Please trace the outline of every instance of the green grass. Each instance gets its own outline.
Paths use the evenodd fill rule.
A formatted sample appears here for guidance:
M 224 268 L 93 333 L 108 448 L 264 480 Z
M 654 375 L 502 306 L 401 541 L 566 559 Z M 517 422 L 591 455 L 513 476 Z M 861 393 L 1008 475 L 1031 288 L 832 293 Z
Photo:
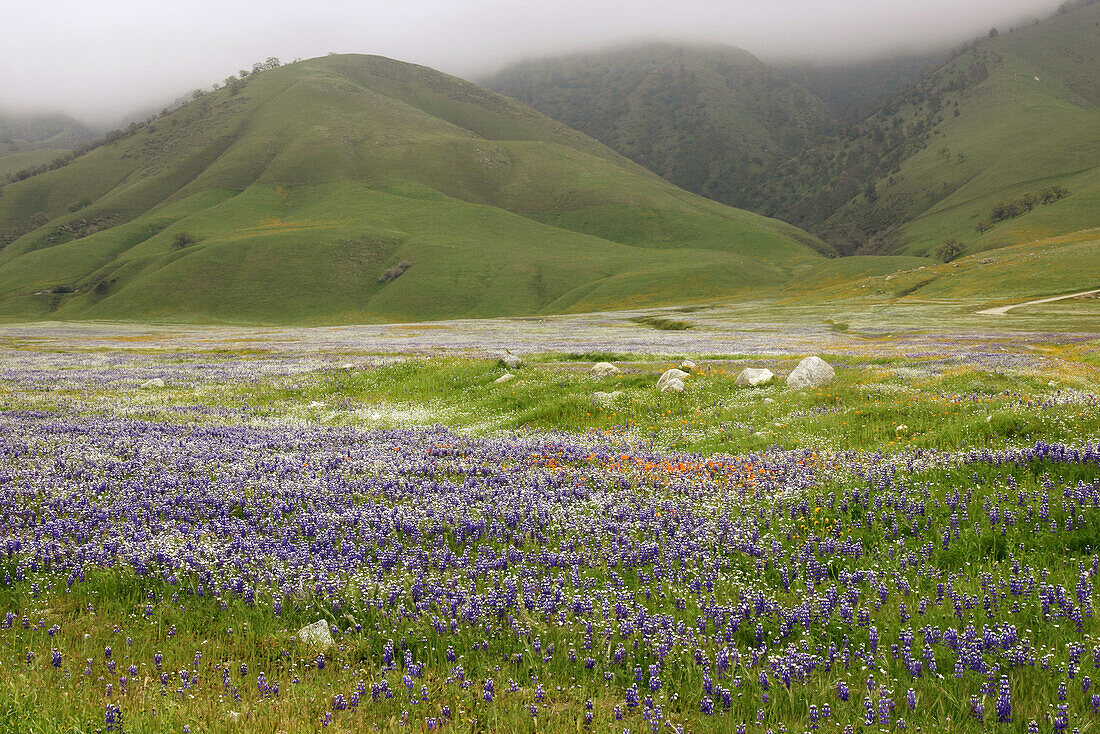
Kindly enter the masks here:
M 645 325 L 658 330 L 673 331 L 682 331 L 694 328 L 693 324 L 683 321 L 655 315 L 634 318 L 637 323 Z
M 110 411 L 112 405 L 146 404 L 154 416 L 163 405 L 248 405 L 251 412 L 268 420 L 289 416 L 306 423 L 371 427 L 440 424 L 479 434 L 503 430 L 534 430 L 624 433 L 659 448 L 708 453 L 741 453 L 770 449 L 875 450 L 993 448 L 1030 445 L 1036 440 L 1063 441 L 1100 432 L 1100 423 L 1092 407 L 1074 402 L 1038 408 L 1053 390 L 1088 390 L 1100 376 L 1087 344 L 1080 349 L 1035 346 L 1068 362 L 1051 387 L 1050 375 L 1005 375 L 962 366 L 948 369 L 887 357 L 862 359 L 824 355 L 839 371 L 836 381 L 819 390 L 791 391 L 781 381 L 797 362 L 797 358 L 691 357 L 698 363 L 683 394 L 661 394 L 656 388 L 657 377 L 680 361 L 618 354 L 532 355 L 514 373 L 517 379 L 500 385 L 494 383 L 506 370 L 495 361 L 451 358 L 416 359 L 363 371 L 340 370 L 220 389 L 177 387 L 140 395 L 124 389 L 102 391 L 93 402 Z M 767 366 L 780 376 L 770 387 L 735 388 L 734 377 L 746 366 Z M 52 409 L 70 403 L 84 393 L 57 389 L 24 404 L 31 409 Z M 609 360 L 621 365 L 623 373 L 599 380 L 587 374 L 592 362 Z M 606 403 L 593 398 L 595 392 L 620 394 Z

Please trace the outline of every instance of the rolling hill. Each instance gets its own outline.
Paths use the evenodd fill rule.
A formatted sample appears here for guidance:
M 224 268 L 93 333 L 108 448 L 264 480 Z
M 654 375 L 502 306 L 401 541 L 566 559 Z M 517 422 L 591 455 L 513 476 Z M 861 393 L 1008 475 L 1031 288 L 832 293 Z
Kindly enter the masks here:
M 1075 232 L 1100 223 L 1100 7 L 1092 4 L 1072 8 L 1044 21 L 975 42 L 920 81 L 893 98 L 847 133 L 798 154 L 764 182 L 757 211 L 779 215 L 819 234 L 845 252 L 934 255 L 951 242 L 947 257 Z
M 60 167 L 0 188 L 0 318 L 160 319 L 201 322 L 338 323 L 526 314 L 703 301 L 775 287 L 819 260 L 817 239 L 787 224 L 730 208 L 682 191 L 601 144 L 512 100 L 427 68 L 376 57 L 345 54 L 265 70 L 208 93 Z
M 649 42 L 601 52 L 529 61 L 510 66 L 485 82 L 488 87 L 519 100 L 553 118 L 590 135 L 683 188 L 734 206 L 754 205 L 753 189 L 776 165 L 835 129 L 835 117 L 824 102 L 792 79 L 743 50 L 725 46 L 690 46 Z

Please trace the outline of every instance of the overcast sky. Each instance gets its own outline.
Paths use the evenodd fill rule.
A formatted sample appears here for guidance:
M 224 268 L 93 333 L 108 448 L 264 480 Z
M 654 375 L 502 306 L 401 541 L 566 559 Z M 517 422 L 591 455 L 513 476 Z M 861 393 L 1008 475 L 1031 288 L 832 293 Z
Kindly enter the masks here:
M 0 110 L 60 110 L 103 124 L 122 115 L 159 106 L 195 87 L 204 87 L 271 55 L 286 61 L 338 52 L 374 53 L 427 65 L 467 78 L 488 74 L 509 61 L 639 39 L 695 40 L 733 44 L 766 59 L 813 56 L 859 58 L 953 44 L 1000 26 L 1051 14 L 1062 0 L 633 0 L 314 0 L 310 2 L 206 0 L 0 0 Z

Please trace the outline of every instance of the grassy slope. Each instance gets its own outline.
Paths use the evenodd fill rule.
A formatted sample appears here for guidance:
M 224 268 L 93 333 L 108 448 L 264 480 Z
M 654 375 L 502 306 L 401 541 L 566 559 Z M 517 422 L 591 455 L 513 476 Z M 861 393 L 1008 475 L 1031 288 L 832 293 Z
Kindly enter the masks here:
M 67 154 L 70 150 L 63 148 L 48 148 L 43 149 L 24 151 L 7 154 L 0 153 L 0 180 L 19 171 L 39 165 L 47 164 Z
M 812 237 L 784 223 L 737 211 L 680 191 L 596 142 L 505 98 L 440 73 L 378 57 L 336 56 L 290 65 L 250 78 L 235 95 L 229 88 L 205 95 L 117 143 L 101 147 L 61 168 L 6 187 L 0 200 L 0 237 L 11 242 L 0 253 L 0 315 L 12 318 L 149 318 L 267 322 L 333 322 L 479 316 L 711 299 L 786 280 L 790 272 L 815 262 Z M 378 276 L 402 258 L 414 264 L 402 277 L 379 285 Z M 172 237 L 183 231 L 199 241 L 183 249 L 172 248 Z M 86 197 L 92 205 L 70 214 L 70 205 Z
M 849 311 L 863 302 L 868 309 L 886 303 L 900 306 L 922 304 L 938 307 L 946 324 L 951 317 L 993 306 L 1014 304 L 1054 296 L 1077 293 L 1100 288 L 1100 229 L 1094 229 L 1032 241 L 966 256 L 947 264 L 925 258 L 886 256 L 860 256 L 837 259 L 801 278 L 792 279 L 786 290 L 798 303 L 806 305 L 817 303 Z M 1076 306 L 1083 330 L 1095 330 L 1100 311 L 1086 302 Z M 1053 324 L 1045 326 L 1037 323 L 1035 328 L 1055 328 Z M 1014 321 L 1024 311 L 1012 311 Z M 1056 307 L 1062 309 L 1070 306 L 1068 301 Z
M 490 87 L 530 105 L 544 113 L 590 135 L 682 187 L 737 207 L 752 204 L 749 182 L 832 126 L 832 118 L 821 99 L 746 52 L 732 47 L 686 46 L 652 43 L 602 52 L 524 62 L 508 67 L 487 82 Z
M 946 239 L 958 239 L 970 253 L 1097 226 L 1100 204 L 1100 85 L 1100 5 L 1093 5 L 984 42 L 950 62 L 936 74 L 942 101 L 941 122 L 933 128 L 924 147 L 901 163 L 900 170 L 877 181 L 878 202 L 873 206 L 860 194 L 831 217 L 826 227 L 840 229 L 890 225 L 883 213 L 893 210 L 903 216 L 900 228 L 888 234 L 894 252 L 931 255 Z M 982 235 L 975 229 L 996 203 L 1056 184 L 1071 190 L 1068 199 L 1037 208 L 1027 215 L 998 224 Z M 979 63 L 990 73 L 983 81 L 960 91 L 948 90 L 945 85 Z M 903 126 L 920 113 L 911 105 L 897 111 Z

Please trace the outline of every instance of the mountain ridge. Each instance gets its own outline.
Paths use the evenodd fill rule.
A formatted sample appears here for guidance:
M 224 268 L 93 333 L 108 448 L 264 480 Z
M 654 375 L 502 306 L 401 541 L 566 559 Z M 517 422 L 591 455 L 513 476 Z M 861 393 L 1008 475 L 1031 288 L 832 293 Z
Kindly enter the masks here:
M 824 102 L 798 84 L 741 48 L 719 45 L 689 45 L 656 41 L 619 46 L 613 49 L 526 61 L 511 65 L 484 81 L 490 88 L 513 97 L 566 124 L 588 134 L 682 187 L 736 207 L 748 203 L 744 189 L 764 172 L 836 125 Z

